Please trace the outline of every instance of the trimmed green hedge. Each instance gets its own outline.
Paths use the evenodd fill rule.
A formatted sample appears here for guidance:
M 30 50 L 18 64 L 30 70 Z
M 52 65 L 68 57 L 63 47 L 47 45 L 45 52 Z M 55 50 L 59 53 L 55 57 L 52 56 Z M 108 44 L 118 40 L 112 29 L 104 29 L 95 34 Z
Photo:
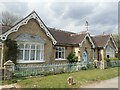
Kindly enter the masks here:
M 114 60 L 118 60 L 118 58 L 107 58 L 104 60 L 108 61 L 111 60 L 109 61 Z

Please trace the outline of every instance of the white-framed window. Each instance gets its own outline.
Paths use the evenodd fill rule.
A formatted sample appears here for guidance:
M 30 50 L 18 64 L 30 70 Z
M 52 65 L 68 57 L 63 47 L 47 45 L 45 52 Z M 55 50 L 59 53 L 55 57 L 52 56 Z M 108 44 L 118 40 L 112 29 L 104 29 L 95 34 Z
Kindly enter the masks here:
M 24 63 L 27 62 L 25 63 L 29 62 L 27 63 L 34 62 L 44 62 L 44 44 L 34 43 L 26 43 L 28 42 L 24 43 L 26 42 L 22 43 L 23 42 L 19 43 L 18 44 L 19 52 L 18 59 L 18 63 L 21 62 L 19 63 Z
M 65 60 L 65 47 L 56 47 L 56 51 L 55 56 L 56 60 Z
M 108 46 L 106 48 L 106 58 L 110 57 L 108 58 L 114 58 L 115 56 L 115 51 L 112 47 Z

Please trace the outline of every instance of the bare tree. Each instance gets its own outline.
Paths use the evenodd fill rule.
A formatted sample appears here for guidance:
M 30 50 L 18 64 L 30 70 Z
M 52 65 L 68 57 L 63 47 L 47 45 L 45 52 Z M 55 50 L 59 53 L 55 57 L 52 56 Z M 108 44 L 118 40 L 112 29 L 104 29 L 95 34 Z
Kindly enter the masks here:
M 118 48 L 119 36 L 118 34 L 113 34 L 113 37 L 117 45 Z
M 120 61 L 120 39 L 119 34 L 114 34 L 113 37 L 117 45 L 118 51 L 116 54 L 116 55 Z
M 14 14 L 7 11 L 3 11 L 5 12 L 2 12 L 2 25 L 11 26 L 12 26 L 18 21 L 23 18 L 19 16 Z

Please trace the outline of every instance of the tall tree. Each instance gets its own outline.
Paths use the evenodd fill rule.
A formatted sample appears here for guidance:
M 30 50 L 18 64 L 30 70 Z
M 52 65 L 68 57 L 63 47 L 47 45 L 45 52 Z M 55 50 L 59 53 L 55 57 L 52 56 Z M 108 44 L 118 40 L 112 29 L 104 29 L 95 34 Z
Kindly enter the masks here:
M 3 11 L 5 12 L 2 12 L 2 25 L 8 26 L 12 26 L 18 21 L 23 18 L 15 14 L 11 13 L 7 11 Z
M 117 45 L 118 51 L 117 56 L 120 61 L 120 38 L 119 34 L 113 34 L 113 37 Z

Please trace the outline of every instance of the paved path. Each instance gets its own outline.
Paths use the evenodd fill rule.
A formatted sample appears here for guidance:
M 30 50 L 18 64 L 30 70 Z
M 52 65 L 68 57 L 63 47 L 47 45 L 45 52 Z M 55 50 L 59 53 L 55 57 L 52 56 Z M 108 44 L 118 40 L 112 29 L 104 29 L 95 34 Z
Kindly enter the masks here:
M 13 88 L 14 89 L 15 88 L 21 88 L 17 85 L 15 84 L 12 84 L 8 85 L 0 85 L 0 90 L 4 88 Z M 12 89 L 11 89 L 11 90 L 12 90 Z
M 117 85 L 120 84 L 120 82 L 119 84 L 118 81 L 118 77 L 116 77 L 108 80 L 101 81 L 96 83 L 91 84 L 81 87 L 82 88 L 118 88 L 118 86 L 120 86 L 120 85 Z M 119 79 L 120 81 L 120 76 Z M 119 87 L 119 88 L 120 88 L 120 87 Z

